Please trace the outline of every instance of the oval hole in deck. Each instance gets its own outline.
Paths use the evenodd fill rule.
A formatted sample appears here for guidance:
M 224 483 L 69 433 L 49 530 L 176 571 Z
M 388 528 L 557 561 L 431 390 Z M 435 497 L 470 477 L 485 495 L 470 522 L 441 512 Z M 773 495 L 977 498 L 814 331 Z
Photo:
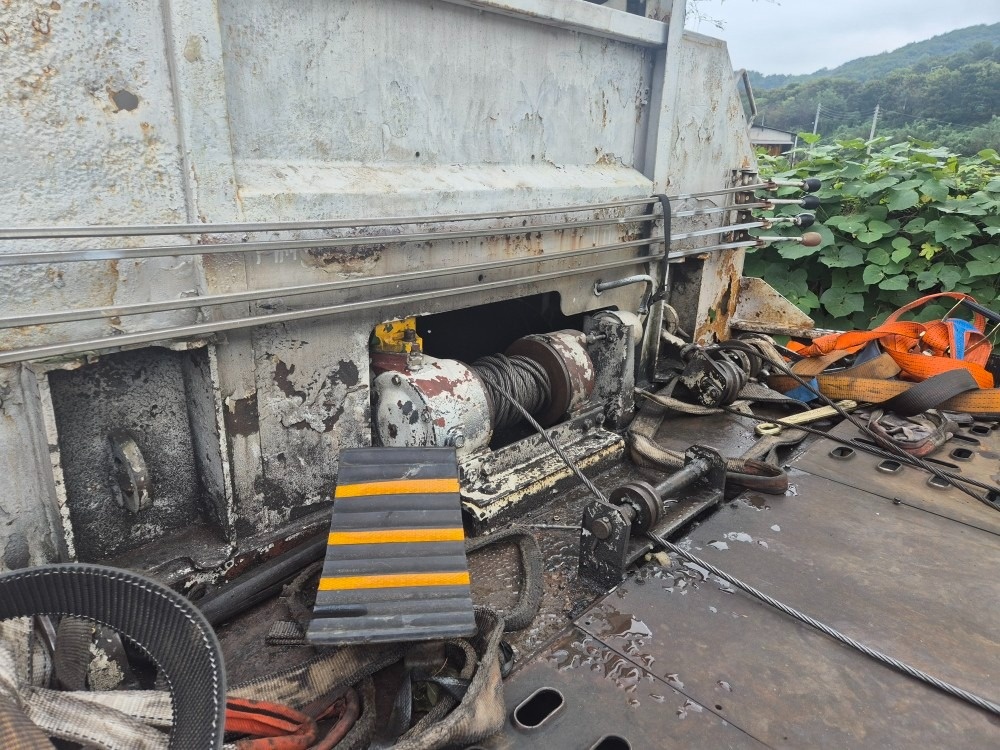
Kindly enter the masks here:
M 834 448 L 830 452 L 830 456 L 839 460 L 847 460 L 854 456 L 855 452 L 854 449 L 844 446 L 839 446 Z
M 931 476 L 926 483 L 930 486 L 939 489 L 946 489 L 951 486 L 946 479 L 936 476 Z
M 967 448 L 956 448 L 950 452 L 950 456 L 956 460 L 963 461 L 968 461 L 972 459 L 973 455 L 973 451 Z
M 892 474 L 898 473 L 903 468 L 903 464 L 897 460 L 885 459 L 877 465 L 877 469 L 881 472 Z
M 615 735 L 608 735 L 603 737 L 595 744 L 589 750 L 631 750 L 631 744 L 623 737 Z
M 516 726 L 525 729 L 534 729 L 540 726 L 562 708 L 565 702 L 564 698 L 561 692 L 553 688 L 543 687 L 533 693 L 515 708 L 513 716 L 513 721 Z

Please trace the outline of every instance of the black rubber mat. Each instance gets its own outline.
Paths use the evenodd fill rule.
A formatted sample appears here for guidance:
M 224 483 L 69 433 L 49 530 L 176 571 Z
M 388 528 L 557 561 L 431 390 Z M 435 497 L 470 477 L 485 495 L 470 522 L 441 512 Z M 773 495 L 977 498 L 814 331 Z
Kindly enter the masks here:
M 311 643 L 324 645 L 423 640 L 468 636 L 476 633 L 464 541 L 457 464 L 453 448 L 361 448 L 342 451 L 326 558 L 307 638 Z

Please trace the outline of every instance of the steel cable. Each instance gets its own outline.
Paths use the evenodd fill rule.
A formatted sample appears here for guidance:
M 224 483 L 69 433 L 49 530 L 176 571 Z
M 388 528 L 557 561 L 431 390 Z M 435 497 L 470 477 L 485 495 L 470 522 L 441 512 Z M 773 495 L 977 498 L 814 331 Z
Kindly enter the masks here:
M 539 363 L 525 356 L 517 355 L 510 357 L 500 354 L 494 354 L 477 359 L 471 366 L 483 380 L 493 407 L 493 424 L 496 431 L 515 425 L 522 420 L 522 414 L 514 406 L 519 406 L 532 415 L 539 413 L 549 404 L 551 397 L 551 384 L 547 373 Z M 496 398 L 501 395 L 510 394 L 511 398 Z
M 681 556 L 765 603 L 877 661 L 1000 717 L 1000 705 L 960 688 L 885 654 L 849 637 L 813 618 L 786 605 L 677 546 L 650 531 L 646 536 L 662 547 Z M 603 492 L 585 476 L 576 464 L 555 442 L 531 416 L 504 391 L 498 390 L 521 411 L 525 417 L 595 497 L 603 502 L 609 502 Z
M 679 547 L 656 534 L 649 532 L 646 536 L 669 551 L 675 553 L 752 596 L 801 622 L 822 632 L 838 641 L 855 649 L 867 656 L 951 695 L 957 697 L 993 714 L 1000 716 L 1000 705 L 953 685 L 872 648 L 777 600 Z

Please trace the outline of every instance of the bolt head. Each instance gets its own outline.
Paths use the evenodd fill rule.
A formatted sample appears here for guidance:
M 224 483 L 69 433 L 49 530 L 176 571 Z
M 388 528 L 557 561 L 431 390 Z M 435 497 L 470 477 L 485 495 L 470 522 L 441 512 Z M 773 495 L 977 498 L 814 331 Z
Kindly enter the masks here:
M 607 518 L 601 517 L 592 522 L 591 531 L 598 540 L 606 540 L 611 536 L 612 530 L 610 522 Z
M 402 381 L 401 377 L 397 374 L 395 374 L 391 377 L 391 381 L 393 385 L 398 386 L 400 385 Z

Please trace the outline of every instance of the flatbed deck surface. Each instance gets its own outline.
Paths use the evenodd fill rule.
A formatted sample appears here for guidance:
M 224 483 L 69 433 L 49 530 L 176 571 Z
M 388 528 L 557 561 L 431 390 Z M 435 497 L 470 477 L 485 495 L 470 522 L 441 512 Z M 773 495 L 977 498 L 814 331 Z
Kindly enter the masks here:
M 535 730 L 515 728 L 509 721 L 503 735 L 481 745 L 490 748 L 527 747 L 578 748 L 626 746 L 613 738 L 625 739 L 632 748 L 685 747 L 995 747 L 1000 745 L 1000 719 L 883 665 L 760 602 L 681 559 L 664 568 L 650 563 L 576 617 L 504 683 L 509 711 L 542 686 L 562 692 L 565 706 Z M 832 444 L 821 439 L 791 461 L 791 486 L 786 497 L 744 493 L 687 532 L 680 545 L 747 583 L 874 648 L 992 701 L 1000 700 L 1000 537 L 989 522 L 996 510 L 972 507 L 949 489 L 920 503 L 906 504 L 906 487 L 924 487 L 926 475 L 899 478 L 903 503 L 894 503 L 888 492 L 859 490 L 874 464 L 839 462 L 841 481 L 796 467 L 821 465 Z M 694 442 L 713 444 L 712 435 L 741 444 L 739 419 L 711 417 L 669 420 L 660 438 L 669 447 L 682 449 Z M 974 452 L 978 475 L 1000 473 L 992 432 Z M 551 563 L 546 577 L 549 588 L 580 585 L 553 574 Z M 573 521 L 569 503 L 558 512 L 561 521 Z M 573 549 L 549 559 L 563 567 Z M 577 538 L 565 531 L 564 542 L 575 548 Z M 560 532 L 543 531 L 544 540 Z
M 545 563 L 542 609 L 528 628 L 506 635 L 516 652 L 514 672 L 504 683 L 508 720 L 503 733 L 472 748 L 735 748 L 767 746 L 801 748 L 983 748 L 1000 746 L 1000 719 L 885 666 L 762 603 L 673 554 L 666 566 L 650 560 L 613 591 L 596 589 L 577 576 L 580 520 L 587 493 L 575 486 L 519 520 L 538 538 Z M 789 459 L 790 488 L 784 497 L 744 491 L 686 531 L 678 542 L 683 548 L 779 600 L 876 649 L 992 701 L 1000 700 L 1000 513 L 953 490 L 928 488 L 926 475 L 912 468 L 891 476 L 876 470 L 877 460 L 859 452 L 847 462 L 828 456 L 835 444 L 825 439 L 808 442 Z M 229 676 L 234 682 L 308 658 L 311 648 L 262 646 L 269 624 L 288 615 L 275 599 L 221 629 Z M 737 455 L 753 443 L 752 422 L 734 416 L 666 419 L 657 440 L 679 451 L 695 443 L 714 445 L 725 455 Z M 474 601 L 504 610 L 512 605 L 521 582 L 516 547 L 505 543 L 470 556 Z M 978 435 L 971 460 L 958 464 L 950 458 L 951 444 L 935 454 L 965 475 L 1000 482 L 1000 430 Z M 509 719 L 516 706 L 545 686 L 563 693 L 564 706 L 535 730 L 516 728 Z M 634 478 L 656 479 L 663 476 L 624 462 L 595 477 L 604 492 Z

